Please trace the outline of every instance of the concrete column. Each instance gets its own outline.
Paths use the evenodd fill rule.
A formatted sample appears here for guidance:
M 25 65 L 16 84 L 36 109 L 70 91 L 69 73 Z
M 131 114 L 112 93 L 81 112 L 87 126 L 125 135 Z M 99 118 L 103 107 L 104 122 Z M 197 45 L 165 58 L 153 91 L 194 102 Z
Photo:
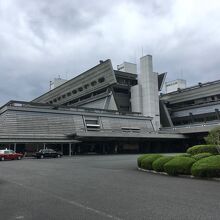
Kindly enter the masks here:
M 61 144 L 61 151 L 63 154 L 63 144 Z
M 218 120 L 220 120 L 220 116 L 219 109 L 215 109 L 216 116 Z
M 16 143 L 14 143 L 14 150 L 16 153 Z
M 141 57 L 140 60 L 140 74 L 139 76 L 138 83 L 141 87 L 142 112 L 144 116 L 149 116 L 153 117 L 153 123 L 156 130 L 158 130 L 160 126 L 159 98 L 158 91 L 158 77 L 157 73 L 154 73 L 153 70 L 152 56 L 150 55 L 146 55 L 148 56 Z
M 46 149 L 46 144 L 44 143 L 43 145 L 43 149 Z
M 71 143 L 69 143 L 69 156 L 71 156 L 72 151 L 71 147 Z

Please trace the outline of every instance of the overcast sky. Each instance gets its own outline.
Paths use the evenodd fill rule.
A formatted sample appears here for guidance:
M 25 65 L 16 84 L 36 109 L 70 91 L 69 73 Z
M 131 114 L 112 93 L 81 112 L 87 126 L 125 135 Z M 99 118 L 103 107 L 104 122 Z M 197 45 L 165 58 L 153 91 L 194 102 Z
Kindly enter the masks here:
M 153 54 L 154 72 L 168 72 L 168 80 L 179 78 L 186 78 L 189 86 L 198 82 L 210 81 L 220 79 L 220 0 L 208 0 L 133 0 L 50 0 L 0 0 L 0 105 L 10 100 L 31 100 L 45 92 L 49 89 L 49 81 L 58 76 L 69 79 L 98 64 L 99 60 L 111 59 L 114 67 L 124 61 L 137 62 L 142 54 Z

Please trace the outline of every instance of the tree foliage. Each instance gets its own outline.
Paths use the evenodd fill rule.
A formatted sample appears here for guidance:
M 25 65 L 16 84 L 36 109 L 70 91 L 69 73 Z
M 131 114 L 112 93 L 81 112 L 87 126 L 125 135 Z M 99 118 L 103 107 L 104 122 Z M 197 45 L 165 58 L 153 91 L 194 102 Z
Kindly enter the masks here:
M 215 145 L 220 146 L 220 126 L 217 127 L 209 131 L 209 134 L 204 138 L 207 144 Z

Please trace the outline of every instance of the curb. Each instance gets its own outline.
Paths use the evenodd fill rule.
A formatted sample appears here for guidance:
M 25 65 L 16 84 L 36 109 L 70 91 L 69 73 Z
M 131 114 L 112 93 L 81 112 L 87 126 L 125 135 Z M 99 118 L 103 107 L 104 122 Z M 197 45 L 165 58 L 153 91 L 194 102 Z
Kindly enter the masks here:
M 179 175 L 174 177 L 182 177 L 190 179 L 205 180 L 215 181 L 219 181 L 220 183 L 220 178 L 201 178 L 195 177 L 191 175 Z M 153 174 L 157 174 L 167 176 L 173 177 L 164 172 L 159 172 L 152 170 L 146 170 L 142 168 L 138 167 L 137 168 L 138 170 L 144 172 L 152 173 Z

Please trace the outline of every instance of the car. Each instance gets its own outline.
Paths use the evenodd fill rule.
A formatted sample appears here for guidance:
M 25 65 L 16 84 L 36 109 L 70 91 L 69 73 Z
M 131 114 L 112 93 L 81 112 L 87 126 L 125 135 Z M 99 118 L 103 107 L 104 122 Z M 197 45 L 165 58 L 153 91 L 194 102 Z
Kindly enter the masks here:
M 21 160 L 23 158 L 23 154 L 19 153 L 16 153 L 15 151 L 7 149 L 3 149 L 5 150 L 0 150 L 0 159 L 1 161 L 8 160 L 16 160 L 14 159 Z
M 42 149 L 40 150 L 34 154 L 32 155 L 38 159 L 49 158 L 59 158 L 63 155 L 62 154 L 61 152 L 58 152 L 52 149 Z

